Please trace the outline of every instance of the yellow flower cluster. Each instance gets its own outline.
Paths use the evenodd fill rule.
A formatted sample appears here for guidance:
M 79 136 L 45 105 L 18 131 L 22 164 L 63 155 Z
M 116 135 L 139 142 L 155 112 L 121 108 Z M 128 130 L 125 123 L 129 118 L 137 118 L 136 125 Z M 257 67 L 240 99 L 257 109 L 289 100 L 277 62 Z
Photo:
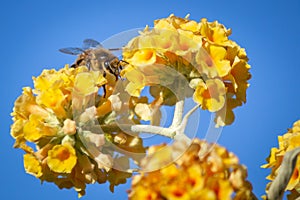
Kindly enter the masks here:
M 262 166 L 264 168 L 270 168 L 272 169 L 271 174 L 266 178 L 272 181 L 274 180 L 277 175 L 283 160 L 285 153 L 296 148 L 300 146 L 300 120 L 294 123 L 292 128 L 288 129 L 288 132 L 281 136 L 278 136 L 278 140 L 279 146 L 278 148 L 272 148 L 269 156 L 267 159 L 268 163 Z M 286 188 L 286 190 L 291 191 L 293 196 L 300 196 L 299 192 L 300 188 L 300 167 L 299 169 L 300 164 L 300 160 L 298 157 L 295 169 L 291 178 Z M 267 192 L 271 183 L 272 182 L 270 182 L 267 187 Z
M 163 97 L 165 102 L 170 102 L 174 95 L 178 97 L 177 93 L 182 93 L 186 88 L 182 89 L 182 81 L 179 77 L 185 76 L 185 80 L 193 91 L 194 101 L 200 104 L 203 109 L 216 113 L 215 119 L 217 126 L 222 126 L 230 124 L 234 121 L 234 115 L 232 110 L 246 102 L 246 91 L 249 85 L 248 82 L 251 76 L 249 72 L 250 66 L 247 62 L 248 60 L 245 50 L 227 37 L 232 33 L 218 22 L 208 22 L 203 18 L 199 23 L 195 21 L 171 15 L 167 18 L 155 20 L 153 29 L 145 28 L 141 35 L 131 40 L 124 49 L 123 54 L 123 59 L 132 65 L 121 72 L 129 81 L 126 90 L 133 96 L 139 96 L 142 89 L 146 86 L 156 87 L 160 84 L 160 92 L 150 93 L 156 98 Z M 185 96 L 191 95 L 187 90 Z M 176 88 L 180 91 L 176 93 Z
M 11 127 L 11 134 L 16 141 L 14 147 L 23 149 L 25 151 L 24 160 L 24 165 L 26 172 L 35 176 L 43 181 L 53 182 L 60 188 L 74 188 L 80 197 L 85 194 L 86 184 L 95 183 L 103 183 L 107 181 L 111 183 L 110 187 L 113 192 L 113 186 L 120 183 L 124 183 L 130 174 L 117 171 L 112 168 L 114 164 L 113 152 L 105 151 L 105 145 L 112 143 L 109 139 L 116 138 L 120 133 L 107 130 L 105 133 L 99 131 L 99 124 L 104 124 L 113 121 L 114 117 L 109 117 L 109 113 L 112 113 L 113 108 L 109 99 L 111 95 L 109 89 L 112 85 L 108 81 L 99 71 L 89 71 L 86 67 L 70 68 L 66 67 L 58 71 L 54 70 L 44 70 L 40 76 L 33 78 L 34 82 L 34 89 L 27 87 L 23 89 L 23 94 L 16 99 L 12 115 L 14 123 Z M 123 134 L 123 144 L 134 138 L 134 137 Z M 106 87 L 107 91 L 105 96 L 99 92 L 101 87 Z M 138 151 L 144 151 L 139 142 L 134 143 L 139 147 Z M 119 145 L 117 140 L 114 145 Z
M 132 188 L 129 192 L 129 199 L 134 200 L 146 199 L 157 200 L 207 200 L 228 200 L 230 199 L 241 200 L 256 199 L 252 193 L 252 185 L 246 180 L 247 176 L 247 171 L 245 167 L 239 164 L 237 157 L 233 153 L 229 152 L 223 147 L 216 145 L 211 145 L 198 139 L 194 139 L 189 149 L 178 160 L 164 168 L 155 171 L 143 173 L 133 177 Z M 174 147 L 163 147 L 164 148 L 172 148 L 168 151 L 164 150 L 165 154 L 169 154 L 162 156 L 156 156 L 146 162 L 155 163 L 164 162 L 164 158 L 172 157 L 172 153 L 178 149 L 177 143 Z M 155 153 L 163 148 L 161 147 L 156 147 Z M 150 149 L 149 151 L 154 151 Z

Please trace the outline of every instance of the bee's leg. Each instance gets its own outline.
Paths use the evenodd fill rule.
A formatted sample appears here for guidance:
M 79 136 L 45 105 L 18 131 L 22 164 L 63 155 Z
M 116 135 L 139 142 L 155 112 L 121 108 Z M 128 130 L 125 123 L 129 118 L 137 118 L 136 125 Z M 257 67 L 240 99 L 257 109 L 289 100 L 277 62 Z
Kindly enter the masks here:
M 122 62 L 126 64 L 130 64 L 128 62 L 123 60 L 119 60 L 119 62 Z
M 107 62 L 106 64 L 106 68 L 109 72 L 110 73 L 114 75 L 117 81 L 118 79 L 119 74 L 118 71 L 118 67 L 115 67 L 111 65 L 115 63 L 110 62 L 112 63 Z
M 120 70 L 121 72 L 124 68 L 123 69 L 124 64 L 121 63 L 125 63 L 125 65 L 128 65 L 129 63 L 123 60 L 119 60 L 117 64 L 118 66 L 118 74 L 120 75 Z M 122 76 L 120 76 L 120 77 L 121 77 Z
M 125 69 L 122 67 L 130 64 L 128 62 L 123 60 L 119 60 L 118 65 L 120 70 L 121 70 Z
M 105 66 L 102 65 L 103 75 L 105 78 L 107 74 L 106 72 L 105 67 Z M 104 92 L 103 97 L 106 98 L 106 90 L 105 85 L 101 86 L 103 87 L 103 94 Z
M 103 87 L 103 91 L 104 91 L 103 97 L 106 98 L 106 90 L 105 85 L 101 86 Z
M 69 67 L 73 68 L 76 68 L 77 67 L 76 63 L 73 64 Z

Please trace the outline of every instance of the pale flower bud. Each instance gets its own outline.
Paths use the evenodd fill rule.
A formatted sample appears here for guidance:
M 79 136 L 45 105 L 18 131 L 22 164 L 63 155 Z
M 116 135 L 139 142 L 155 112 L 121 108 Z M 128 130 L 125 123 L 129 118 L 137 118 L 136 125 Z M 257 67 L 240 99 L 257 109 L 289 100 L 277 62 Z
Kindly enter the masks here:
M 67 118 L 64 122 L 63 131 L 66 135 L 74 135 L 76 132 L 76 122 L 72 120 L 68 119 Z
M 62 145 L 63 145 L 67 143 L 68 143 L 72 146 L 76 145 L 75 144 L 75 140 L 73 136 L 67 135 L 62 139 Z
M 112 95 L 108 98 L 110 100 L 113 110 L 118 111 L 120 111 L 122 107 L 122 101 L 120 100 L 119 93 L 118 94 Z
M 92 120 L 96 118 L 97 112 L 96 108 L 97 107 L 93 106 L 88 108 L 80 115 L 79 121 L 82 123 L 89 122 L 87 121 Z

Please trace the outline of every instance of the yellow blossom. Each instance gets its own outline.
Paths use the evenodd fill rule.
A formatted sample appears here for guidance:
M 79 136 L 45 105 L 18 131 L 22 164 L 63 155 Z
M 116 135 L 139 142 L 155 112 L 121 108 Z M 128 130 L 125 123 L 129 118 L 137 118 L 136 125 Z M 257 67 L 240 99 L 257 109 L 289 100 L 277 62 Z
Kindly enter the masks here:
M 235 118 L 235 116 L 233 110 L 235 108 L 239 106 L 241 106 L 242 102 L 231 97 L 232 96 L 227 95 L 226 104 L 223 108 L 216 112 L 216 115 L 214 120 L 216 124 L 216 127 L 218 127 L 232 124 Z
M 141 49 L 141 50 L 136 52 L 130 61 L 131 64 L 135 66 L 141 66 L 141 67 L 153 64 L 156 62 L 156 52 L 152 49 Z
M 249 86 L 248 82 L 246 81 L 248 80 L 252 77 L 251 76 L 249 72 L 250 67 L 245 60 L 240 59 L 236 59 L 235 64 L 234 62 L 233 67 L 231 73 L 234 78 L 234 83 L 236 83 L 236 95 L 238 100 L 240 100 L 245 103 L 246 101 L 246 90 Z
M 172 25 L 174 24 L 169 23 L 168 21 L 164 19 L 159 19 L 161 20 L 157 20 L 153 23 L 155 24 L 155 28 L 160 29 L 165 29 L 173 31 L 176 31 L 176 28 Z
M 219 73 L 210 54 L 203 48 L 202 48 L 200 49 L 199 49 L 195 56 L 195 61 L 193 64 L 194 66 L 201 75 L 204 75 L 208 77 L 209 78 L 214 78 L 219 77 Z
M 53 69 L 51 70 L 44 70 L 40 76 L 39 77 L 35 77 L 33 78 L 34 82 L 34 87 L 35 85 L 36 90 L 43 91 L 47 90 L 54 87 L 55 85 L 55 88 L 59 88 L 62 86 L 63 82 L 61 79 L 61 75 L 59 75 L 55 72 L 57 71 Z
M 47 163 L 50 169 L 55 172 L 62 173 L 71 173 L 71 172 L 75 165 L 77 161 L 75 150 L 70 144 L 67 143 L 63 145 L 57 145 L 52 148 L 48 153 Z
M 226 57 L 226 49 L 223 47 L 213 45 L 209 45 L 208 49 L 214 63 L 218 72 L 219 76 L 222 77 L 226 76 L 230 71 L 231 70 L 230 61 L 225 59 Z
M 93 127 L 95 131 L 99 130 L 99 123 L 109 123 L 115 120 L 116 115 L 108 115 L 111 111 L 111 105 L 110 96 L 112 96 L 115 84 L 115 77 L 104 77 L 100 71 L 90 71 L 84 66 L 76 68 L 70 68 L 67 66 L 58 70 L 44 70 L 41 75 L 34 78 L 34 88 L 25 87 L 22 94 L 16 99 L 12 114 L 13 122 L 11 129 L 11 134 L 15 141 L 14 147 L 19 148 L 25 151 L 24 160 L 24 167 L 27 173 L 31 174 L 44 181 L 53 182 L 60 188 L 74 188 L 80 197 L 85 194 L 86 184 L 97 183 L 103 183 L 107 181 L 111 181 L 111 188 L 118 184 L 120 180 L 124 181 L 124 177 L 119 179 L 110 171 L 113 164 L 113 157 L 109 154 L 105 154 L 101 151 L 106 141 L 104 134 L 96 134 L 85 130 Z M 145 152 L 141 142 L 134 142 L 133 137 L 129 137 L 125 142 L 127 146 L 130 144 L 134 152 Z M 103 86 L 107 89 L 105 95 L 98 93 Z M 82 137 L 85 132 L 89 132 L 86 137 Z M 110 136 L 111 132 L 105 132 Z
M 33 93 L 31 88 L 27 87 L 23 88 L 23 94 L 19 96 L 15 102 L 14 110 L 12 114 L 15 120 L 18 119 L 28 119 L 29 115 L 33 113 L 41 116 L 46 117 L 48 116 L 48 112 L 44 109 L 42 107 L 38 106 L 36 102 L 36 98 Z
M 277 148 L 271 148 L 270 154 L 268 158 L 265 160 L 267 160 L 267 164 L 261 166 L 264 168 L 271 168 L 272 170 L 270 174 L 267 178 L 268 179 L 272 181 L 274 180 L 277 175 L 279 170 L 282 163 L 283 158 L 286 153 L 287 152 L 294 149 L 295 148 L 299 147 L 300 143 L 300 120 L 299 120 L 294 123 L 292 128 L 288 129 L 287 133 L 281 136 L 278 136 L 279 147 Z M 299 169 L 300 163 L 300 159 L 297 159 L 297 162 L 293 173 L 285 190 L 296 192 L 298 196 L 300 196 L 299 192 L 295 191 L 299 191 L 300 187 L 300 173 Z M 268 192 L 268 187 L 266 189 Z
M 192 32 L 197 32 L 199 29 L 199 24 L 195 21 L 192 20 L 188 21 L 186 23 L 180 24 L 180 28 L 183 30 L 184 30 Z
M 200 104 L 202 108 L 216 113 L 216 124 L 221 127 L 232 123 L 234 119 L 233 109 L 246 102 L 246 92 L 250 77 L 248 60 L 245 50 L 227 37 L 232 33 L 219 23 L 203 20 L 199 23 L 186 17 L 182 18 L 171 15 L 167 18 L 155 20 L 153 30 L 148 27 L 138 36 L 132 39 L 123 49 L 123 60 L 129 64 L 120 73 L 123 79 L 118 79 L 129 95 L 129 103 L 124 103 L 124 94 L 114 93 L 117 85 L 115 76 L 109 73 L 104 77 L 102 71 L 91 71 L 85 66 L 71 68 L 67 66 L 58 70 L 45 70 L 38 76 L 33 78 L 34 88 L 23 88 L 23 94 L 17 99 L 12 113 L 13 121 L 11 128 L 11 134 L 15 141 L 14 147 L 23 149 L 26 154 L 24 158 L 24 166 L 27 172 L 44 181 L 53 182 L 60 188 L 74 188 L 80 197 L 85 194 L 86 184 L 110 182 L 110 190 L 113 191 L 114 186 L 124 182 L 132 175 L 112 168 L 120 166 L 129 168 L 129 159 L 139 162 L 140 156 L 116 156 L 108 144 L 113 144 L 118 148 L 118 152 L 147 153 L 140 137 L 127 134 L 115 127 L 116 121 L 140 124 L 140 120 L 146 120 L 155 125 L 159 125 L 161 116 L 159 109 L 161 105 L 174 105 L 179 97 L 173 92 L 175 88 L 185 92 L 184 98 L 194 96 L 194 100 Z M 129 199 L 229 199 L 235 195 L 242 198 L 252 193 L 246 182 L 246 169 L 240 166 L 236 157 L 223 148 L 219 147 L 207 153 L 207 157 L 201 158 L 199 149 L 205 152 L 207 143 L 195 140 L 192 145 L 197 148 L 190 150 L 172 165 L 173 158 L 180 154 L 174 146 L 163 148 L 158 155 L 157 148 L 149 148 L 150 160 L 145 159 L 141 163 L 144 169 L 158 169 L 154 172 L 144 173 L 135 180 Z M 155 99 L 149 103 L 148 98 L 140 96 L 144 87 L 150 87 L 149 92 Z M 297 145 L 299 138 L 295 137 L 289 147 Z M 187 82 L 186 87 L 180 85 L 183 80 Z M 287 138 L 280 138 L 283 142 Z M 160 169 L 161 165 L 167 168 Z
M 34 156 L 30 154 L 25 154 L 24 157 L 24 167 L 27 173 L 31 174 L 37 177 L 41 177 L 43 175 L 42 171 L 42 167 L 41 164 L 38 159 Z
M 231 30 L 227 30 L 223 25 L 218 23 L 217 21 L 213 22 L 208 22 L 207 19 L 203 18 L 201 21 L 201 25 L 200 29 L 201 35 L 205 36 L 205 39 L 206 37 L 208 41 L 218 44 L 223 44 L 228 41 L 228 37 L 231 33 Z
M 141 90 L 145 87 L 146 83 L 145 77 L 141 72 L 141 71 L 130 65 L 124 70 L 122 76 L 126 76 L 126 78 L 130 81 L 127 85 L 125 90 L 131 95 L 134 96 L 138 97 L 140 94 Z
M 247 177 L 246 168 L 239 164 L 237 157 L 232 153 L 229 152 L 224 148 L 217 145 L 212 145 L 198 139 L 194 139 L 189 149 L 183 153 L 179 159 L 174 161 L 174 163 L 154 171 L 145 172 L 133 177 L 132 186 L 131 190 L 129 192 L 129 200 L 150 199 L 162 199 L 183 200 L 196 199 L 219 200 L 229 200 L 238 198 L 248 200 L 252 199 L 253 197 L 251 184 L 246 180 Z M 156 147 L 152 147 L 150 156 L 143 159 L 147 166 L 149 161 L 151 163 L 160 163 L 176 154 L 180 145 L 184 145 L 182 141 L 178 141 L 167 147 L 160 146 Z M 170 149 L 167 156 L 160 157 L 159 155 L 154 157 L 152 156 L 154 152 L 159 152 L 165 148 Z M 216 171 L 211 169 L 216 166 L 217 166 Z M 163 152 L 164 156 L 167 152 Z
M 169 81 L 177 77 L 163 75 L 167 68 L 171 68 L 182 74 L 190 83 L 191 88 L 195 90 L 194 95 L 199 97 L 200 88 L 205 88 L 202 84 L 196 85 L 195 83 L 204 78 L 207 83 L 211 79 L 218 79 L 223 82 L 223 86 L 219 87 L 220 97 L 224 96 L 215 102 L 216 98 L 209 98 L 197 99 L 197 102 L 204 105 L 202 108 L 207 109 L 212 112 L 222 109 L 219 113 L 216 126 L 223 126 L 231 124 L 234 119 L 233 109 L 246 103 L 246 92 L 249 86 L 248 80 L 252 77 L 249 72 L 250 67 L 245 50 L 236 43 L 228 38 L 232 31 L 217 21 L 209 22 L 203 18 L 199 23 L 186 17 L 182 18 L 176 16 L 172 14 L 169 17 L 155 20 L 153 29 L 146 28 L 140 35 L 132 39 L 125 47 L 123 53 L 123 59 L 134 66 L 124 70 L 121 75 L 127 78 L 129 82 L 126 87 L 126 91 L 135 96 L 138 97 L 143 89 L 148 86 L 154 87 L 154 82 L 164 86 L 159 88 L 161 89 L 155 93 L 164 94 L 164 88 L 177 81 Z M 237 101 L 234 105 L 231 104 L 227 114 L 221 114 L 225 112 L 225 99 L 233 99 Z M 162 84 L 164 80 L 168 80 L 167 84 Z M 208 109 L 204 104 L 210 104 Z M 160 75 L 155 75 L 158 71 Z M 154 97 L 158 98 L 159 94 Z M 201 102 L 206 99 L 206 102 Z M 163 104 L 167 103 L 164 100 Z M 210 106 L 215 105 L 216 107 Z
M 63 117 L 66 115 L 65 111 L 63 108 L 63 104 L 65 99 L 65 95 L 63 93 L 60 89 L 50 88 L 49 89 L 42 92 L 37 96 L 37 103 L 41 105 L 43 105 L 52 109 L 58 116 Z
M 47 125 L 44 120 L 41 116 L 32 114 L 33 115 L 30 115 L 29 119 L 24 126 L 23 130 L 24 136 L 24 138 L 28 140 L 29 141 L 34 142 L 38 140 L 42 137 L 47 136 L 52 136 L 56 135 L 58 130 L 55 126 L 53 128 L 51 125 Z
M 203 109 L 206 109 L 212 112 L 214 112 L 219 110 L 224 106 L 225 100 L 225 96 L 224 98 L 225 93 L 225 89 L 224 85 L 222 81 L 218 79 L 210 79 L 203 83 L 198 85 L 194 94 L 194 101 L 195 101 L 200 104 Z
M 93 71 L 89 72 L 84 72 L 77 74 L 76 79 L 75 77 L 74 87 L 75 91 L 80 94 L 86 96 L 97 92 L 100 86 L 104 85 L 107 81 L 106 80 L 100 72 L 101 71 Z
M 27 120 L 19 119 L 17 119 L 11 127 L 11 136 L 16 139 L 18 137 L 23 135 L 23 128 Z

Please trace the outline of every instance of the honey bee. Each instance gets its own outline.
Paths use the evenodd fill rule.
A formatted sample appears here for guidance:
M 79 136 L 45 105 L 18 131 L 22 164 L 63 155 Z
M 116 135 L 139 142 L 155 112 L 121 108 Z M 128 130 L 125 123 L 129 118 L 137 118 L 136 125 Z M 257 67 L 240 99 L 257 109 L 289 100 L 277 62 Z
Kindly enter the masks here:
M 120 72 L 125 65 L 128 64 L 127 62 L 122 60 L 118 59 L 118 57 L 113 54 L 112 51 L 116 51 L 121 50 L 121 48 L 105 49 L 98 41 L 91 39 L 85 39 L 83 42 L 83 47 L 81 48 L 71 47 L 59 49 L 60 52 L 72 55 L 76 55 L 78 56 L 74 64 L 71 65 L 71 67 L 77 67 L 85 65 L 86 66 L 91 70 L 94 71 L 102 71 L 104 76 L 108 73 L 112 74 L 118 79 Z

